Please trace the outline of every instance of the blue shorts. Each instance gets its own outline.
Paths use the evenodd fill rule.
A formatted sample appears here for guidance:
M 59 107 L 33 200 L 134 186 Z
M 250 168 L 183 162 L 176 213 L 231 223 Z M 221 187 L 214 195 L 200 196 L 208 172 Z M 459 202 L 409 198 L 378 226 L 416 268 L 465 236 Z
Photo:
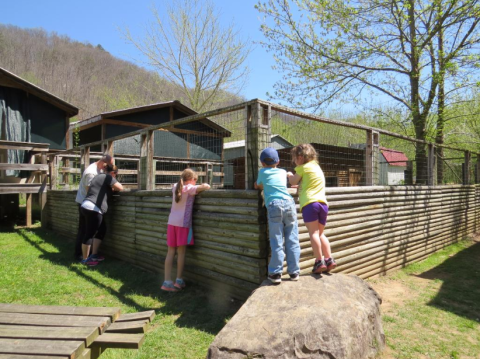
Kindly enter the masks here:
M 302 215 L 305 223 L 317 221 L 321 224 L 325 226 L 326 224 L 328 212 L 328 207 L 325 203 L 319 202 L 314 202 L 307 205 L 302 208 Z

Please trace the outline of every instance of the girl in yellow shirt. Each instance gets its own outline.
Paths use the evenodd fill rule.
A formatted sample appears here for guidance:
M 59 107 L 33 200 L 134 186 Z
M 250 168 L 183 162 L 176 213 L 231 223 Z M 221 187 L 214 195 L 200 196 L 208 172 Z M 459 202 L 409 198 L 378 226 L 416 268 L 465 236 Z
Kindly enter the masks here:
M 299 197 L 300 207 L 304 221 L 309 233 L 311 244 L 315 257 L 315 263 L 312 272 L 318 274 L 324 272 L 328 272 L 336 267 L 335 261 L 331 255 L 331 250 L 329 241 L 324 232 L 328 211 L 328 204 L 325 194 L 325 178 L 317 160 L 317 154 L 314 148 L 309 144 L 301 144 L 292 148 L 292 158 L 297 167 L 295 167 L 295 174 L 288 172 L 287 175 L 289 182 L 292 186 L 297 185 L 301 182 Z

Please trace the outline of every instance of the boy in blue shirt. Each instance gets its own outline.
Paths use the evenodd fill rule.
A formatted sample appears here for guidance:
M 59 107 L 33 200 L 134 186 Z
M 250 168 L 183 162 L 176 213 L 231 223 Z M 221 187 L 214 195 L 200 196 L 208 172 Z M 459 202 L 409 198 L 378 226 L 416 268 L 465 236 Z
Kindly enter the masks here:
M 283 262 L 285 255 L 283 248 L 285 237 L 285 250 L 287 258 L 287 268 L 290 279 L 295 281 L 299 279 L 300 267 L 299 269 L 300 247 L 298 236 L 298 230 L 297 215 L 295 203 L 292 197 L 287 190 L 287 171 L 277 168 L 279 161 L 278 152 L 273 148 L 265 148 L 260 155 L 260 159 L 263 167 L 259 172 L 257 181 L 254 185 L 255 189 L 263 189 L 264 193 L 264 199 L 268 214 L 269 236 L 271 251 L 271 258 L 268 267 L 268 279 L 273 283 L 280 284 L 283 267 Z

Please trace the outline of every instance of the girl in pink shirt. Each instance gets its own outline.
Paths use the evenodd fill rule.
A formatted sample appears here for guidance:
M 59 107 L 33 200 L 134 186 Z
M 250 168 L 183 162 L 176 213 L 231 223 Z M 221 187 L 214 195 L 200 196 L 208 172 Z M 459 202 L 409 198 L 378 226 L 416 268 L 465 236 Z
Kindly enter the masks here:
M 168 250 L 165 262 L 165 279 L 162 285 L 161 289 L 165 291 L 177 291 L 185 288 L 185 283 L 182 276 L 185 260 L 186 246 L 195 244 L 192 231 L 192 214 L 195 195 L 203 191 L 210 189 L 210 185 L 205 183 L 201 185 L 195 185 L 198 178 L 196 173 L 190 169 L 185 169 L 182 173 L 179 181 L 174 186 L 172 190 L 173 194 L 172 205 L 168 221 L 167 234 L 167 242 Z M 176 252 L 178 253 L 177 262 L 177 277 L 175 283 L 172 282 L 171 275 L 174 257 Z

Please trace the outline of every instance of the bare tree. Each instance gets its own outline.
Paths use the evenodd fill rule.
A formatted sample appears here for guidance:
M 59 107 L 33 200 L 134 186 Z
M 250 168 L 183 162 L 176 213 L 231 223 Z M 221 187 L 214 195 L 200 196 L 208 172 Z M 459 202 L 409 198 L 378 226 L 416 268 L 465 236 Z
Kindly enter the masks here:
M 188 100 L 190 107 L 197 111 L 204 111 L 213 107 L 216 103 L 224 101 L 224 96 L 229 93 L 235 95 L 239 93 L 244 85 L 249 71 L 244 62 L 252 49 L 247 40 L 242 40 L 233 25 L 222 27 L 220 23 L 220 15 L 209 0 L 183 0 L 179 1 L 165 0 L 161 12 L 155 7 L 151 8 L 155 21 L 150 23 L 143 38 L 134 38 L 128 28 L 121 30 L 126 40 L 133 44 L 148 60 L 149 64 L 157 69 L 160 75 L 178 86 Z

